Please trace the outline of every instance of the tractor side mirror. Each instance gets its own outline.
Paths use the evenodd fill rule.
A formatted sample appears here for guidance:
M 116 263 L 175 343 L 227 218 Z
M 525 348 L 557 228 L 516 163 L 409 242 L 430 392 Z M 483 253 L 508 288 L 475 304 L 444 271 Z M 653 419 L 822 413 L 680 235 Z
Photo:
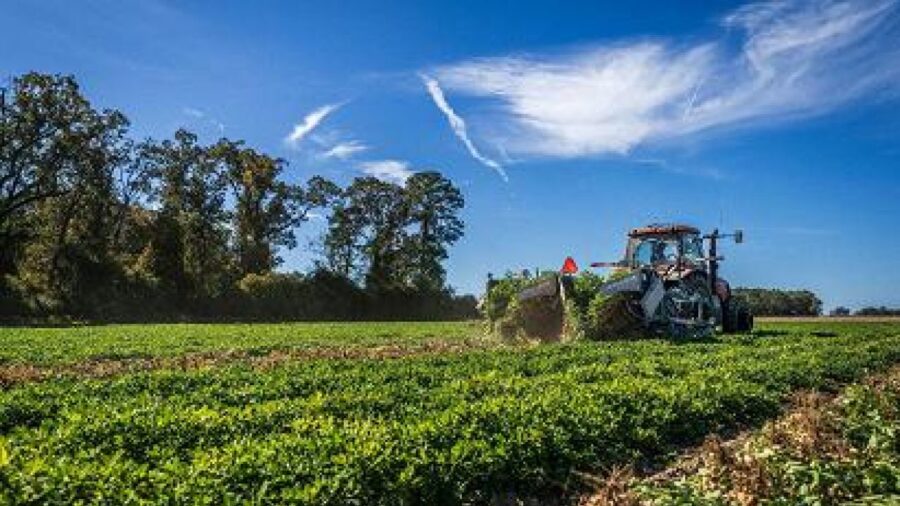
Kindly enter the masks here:
M 743 241 L 743 230 L 737 229 L 739 230 L 735 230 L 734 234 L 734 242 L 737 244 L 741 244 Z

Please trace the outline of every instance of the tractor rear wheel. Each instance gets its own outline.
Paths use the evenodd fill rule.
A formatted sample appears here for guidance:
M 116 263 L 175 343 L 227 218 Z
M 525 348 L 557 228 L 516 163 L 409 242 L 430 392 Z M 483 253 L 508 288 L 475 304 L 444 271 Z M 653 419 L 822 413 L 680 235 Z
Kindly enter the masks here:
M 723 314 L 723 333 L 744 333 L 752 331 L 754 322 L 752 313 L 748 305 L 741 299 L 737 299 L 732 297 L 724 303 Z

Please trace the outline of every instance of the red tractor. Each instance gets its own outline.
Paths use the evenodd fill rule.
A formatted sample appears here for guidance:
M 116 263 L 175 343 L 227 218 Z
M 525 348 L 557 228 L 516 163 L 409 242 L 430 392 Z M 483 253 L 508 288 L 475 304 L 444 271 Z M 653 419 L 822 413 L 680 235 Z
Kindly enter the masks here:
M 624 258 L 618 262 L 590 264 L 594 267 L 611 267 L 614 280 L 602 286 L 600 292 L 615 297 L 617 303 L 623 304 L 628 314 L 649 332 L 677 337 L 711 335 L 718 326 L 726 333 L 750 332 L 753 326 L 753 316 L 748 306 L 741 300 L 734 297 L 727 281 L 719 277 L 718 240 L 731 236 L 737 244 L 743 242 L 743 234 L 739 230 L 731 234 L 722 234 L 717 230 L 704 235 L 695 227 L 682 224 L 652 224 L 634 229 L 629 234 Z M 521 292 L 518 297 L 521 302 L 540 297 L 559 307 L 575 288 L 571 278 L 575 270 L 572 260 L 568 258 L 561 273 Z

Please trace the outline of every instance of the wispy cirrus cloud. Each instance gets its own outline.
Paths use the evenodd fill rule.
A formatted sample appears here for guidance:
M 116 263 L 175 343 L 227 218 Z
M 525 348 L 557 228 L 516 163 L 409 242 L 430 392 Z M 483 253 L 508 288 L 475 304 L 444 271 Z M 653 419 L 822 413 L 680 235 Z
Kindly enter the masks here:
M 344 160 L 350 159 L 355 155 L 368 150 L 370 147 L 357 140 L 352 140 L 348 141 L 342 141 L 335 144 L 320 154 L 322 158 Z
M 329 115 L 342 106 L 342 104 L 327 104 L 316 109 L 305 116 L 302 121 L 295 125 L 291 132 L 285 137 L 285 143 L 292 147 L 297 147 L 300 142 L 309 134 Z
M 440 111 L 445 115 L 454 133 L 460 140 L 474 159 L 497 172 L 504 180 L 508 179 L 507 175 L 503 167 L 497 162 L 483 155 L 476 147 L 469 136 L 465 122 L 454 110 L 447 101 L 438 81 L 422 73 L 421 77 L 431 98 Z
M 469 147 L 463 123 L 455 122 L 438 82 L 448 91 L 489 101 L 488 113 L 469 119 L 488 126 L 489 140 L 515 156 L 576 157 L 612 153 L 628 153 L 639 145 L 720 129 L 782 121 L 827 113 L 856 100 L 898 93 L 900 86 L 900 18 L 897 0 L 829 1 L 797 1 L 751 3 L 730 13 L 721 21 L 722 33 L 708 42 L 683 42 L 668 40 L 627 41 L 560 53 L 480 58 L 429 69 L 429 91 L 456 131 L 462 124 L 463 142 Z
M 183 107 L 182 113 L 197 120 L 205 122 L 214 127 L 220 134 L 224 134 L 225 126 L 222 122 L 210 116 L 205 112 L 199 109 L 191 107 Z
M 409 163 L 405 161 L 392 159 L 361 162 L 358 167 L 366 174 L 384 181 L 402 184 L 410 177 L 414 174 Z

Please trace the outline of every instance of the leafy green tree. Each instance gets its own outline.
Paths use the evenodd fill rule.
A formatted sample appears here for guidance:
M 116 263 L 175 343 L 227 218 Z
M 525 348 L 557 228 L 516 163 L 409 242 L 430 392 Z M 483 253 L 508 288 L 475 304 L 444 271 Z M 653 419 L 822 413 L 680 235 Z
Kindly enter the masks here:
M 117 111 L 96 111 L 81 94 L 73 78 L 32 73 L 15 79 L 11 103 L 4 103 L 0 124 L 0 242 L 4 257 L 0 269 L 7 273 L 16 270 L 23 289 L 48 305 L 69 307 L 112 284 L 116 276 L 113 241 L 120 213 L 115 175 L 125 164 L 130 146 L 125 137 L 128 121 Z
M 332 207 L 327 231 L 323 239 L 323 249 L 325 260 L 325 269 L 338 274 L 349 279 L 358 280 L 362 277 L 364 270 L 365 257 L 363 253 L 364 241 L 365 218 L 358 208 L 350 205 L 346 190 L 342 190 L 339 200 Z
M 242 275 L 271 272 L 281 261 L 276 250 L 281 247 L 292 248 L 296 246 L 295 228 L 308 220 L 313 209 L 324 207 L 339 191 L 336 185 L 319 176 L 312 178 L 305 186 L 288 184 L 280 179 L 284 168 L 284 162 L 243 146 L 241 142 L 222 140 L 214 149 L 215 155 L 223 162 L 227 179 L 235 204 L 233 223 L 235 234 L 235 246 Z
M 210 298 L 221 295 L 235 279 L 235 269 L 229 253 L 229 214 L 225 207 L 227 179 L 210 150 L 198 144 L 196 135 L 184 130 L 178 130 L 172 140 L 145 143 L 141 150 L 151 182 L 149 189 L 149 202 L 158 207 L 150 241 L 143 255 L 142 262 L 150 272 L 158 278 L 163 286 L 173 291 L 179 300 Z
M 42 230 L 36 229 L 32 214 L 47 199 L 69 197 L 77 191 L 108 193 L 110 171 L 118 162 L 127 125 L 125 117 L 117 111 L 96 111 L 82 95 L 73 77 L 29 73 L 14 79 L 10 92 L 0 105 L 0 274 L 11 273 L 26 243 Z M 95 199 L 85 196 L 94 205 L 100 206 L 99 215 L 90 226 L 96 236 L 100 220 L 107 218 L 104 211 L 108 203 L 107 195 L 96 195 Z M 69 199 L 64 205 L 69 209 L 59 218 L 66 222 L 74 211 L 75 200 Z M 82 205 L 85 198 L 77 200 Z
M 860 309 L 855 312 L 855 315 L 862 316 L 900 316 L 900 308 L 894 308 L 894 309 L 883 306 L 876 307 L 872 306 L 868 306 Z
M 734 290 L 736 295 L 744 299 L 750 307 L 753 314 L 761 316 L 815 316 L 822 314 L 822 302 L 813 292 L 806 290 L 788 290 L 753 288 L 738 288 Z
M 248 147 L 243 142 L 224 139 L 211 146 L 201 144 L 195 134 L 181 129 L 169 139 L 136 143 L 128 138 L 128 120 L 116 110 L 97 111 L 81 93 L 73 77 L 32 73 L 17 77 L 0 103 L 0 314 L 8 315 L 37 310 L 42 314 L 64 314 L 93 317 L 143 317 L 147 315 L 240 312 L 236 306 L 257 292 L 288 293 L 296 300 L 283 306 L 282 317 L 296 316 L 294 309 L 303 308 L 304 317 L 323 315 L 346 317 L 448 314 L 454 301 L 467 305 L 444 287 L 447 249 L 463 235 L 463 224 L 458 215 L 464 204 L 459 190 L 437 172 L 415 174 L 403 186 L 370 178 L 359 178 L 343 189 L 319 175 L 299 185 L 284 180 L 285 162 Z M 297 246 L 296 230 L 320 208 L 328 217 L 328 229 L 322 244 L 330 272 L 320 270 L 308 277 L 275 273 L 282 249 Z M 324 308 L 321 301 L 336 298 L 344 300 L 340 310 Z M 258 306 L 255 317 L 264 317 L 268 303 Z
M 324 241 L 327 263 L 334 271 L 363 281 L 366 287 L 376 292 L 400 288 L 416 288 L 422 290 L 439 290 L 443 288 L 445 272 L 441 264 L 447 256 L 447 247 L 462 237 L 463 225 L 458 215 L 464 203 L 461 192 L 437 172 L 426 172 L 411 176 L 403 187 L 371 177 L 357 178 L 344 191 L 332 211 L 329 221 L 329 228 Z
M 333 209 L 325 248 L 330 251 L 329 257 L 344 262 L 336 266 L 339 271 L 356 274 L 364 272 L 364 285 L 376 291 L 401 286 L 401 262 L 405 235 L 406 215 L 402 188 L 395 184 L 383 181 L 373 177 L 355 178 L 342 195 L 342 201 Z M 363 265 L 356 265 L 358 261 Z
M 441 263 L 448 258 L 448 247 L 461 238 L 464 230 L 464 225 L 458 214 L 465 204 L 460 190 L 438 172 L 429 171 L 416 173 L 407 180 L 404 187 L 404 196 L 407 218 L 413 229 L 408 235 L 405 246 L 407 261 L 405 268 L 410 283 L 418 289 L 435 291 L 443 288 L 445 283 L 445 271 Z
M 847 316 L 851 315 L 851 310 L 848 308 L 843 306 L 839 306 L 835 308 L 830 312 L 831 317 L 832 316 Z

